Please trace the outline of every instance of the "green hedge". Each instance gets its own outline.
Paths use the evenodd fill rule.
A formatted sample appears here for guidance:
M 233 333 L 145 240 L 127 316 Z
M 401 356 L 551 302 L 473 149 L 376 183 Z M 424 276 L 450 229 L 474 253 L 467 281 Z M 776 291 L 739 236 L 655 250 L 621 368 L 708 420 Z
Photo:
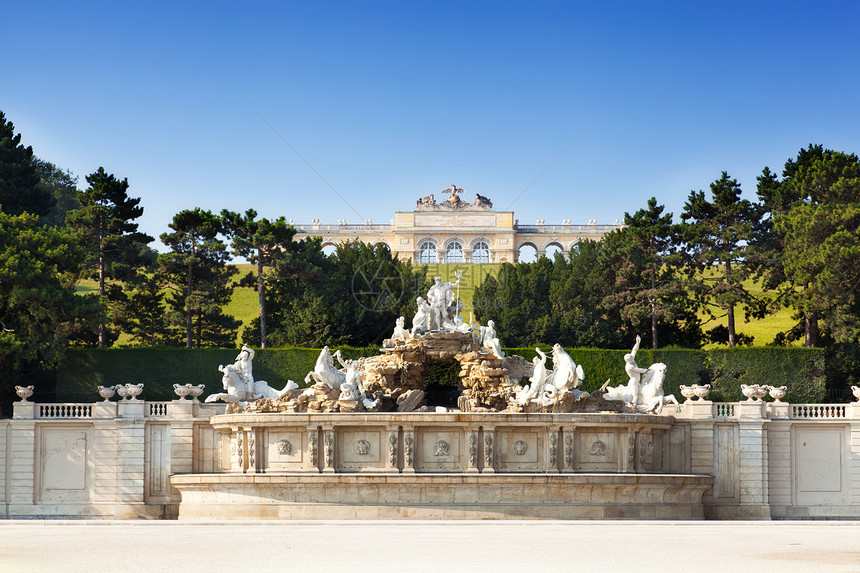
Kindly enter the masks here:
M 777 386 L 787 386 L 787 394 L 783 401 L 798 403 L 812 403 L 824 401 L 827 396 L 826 380 L 824 375 L 825 365 L 825 351 L 821 349 L 755 347 L 751 348 L 719 349 L 709 351 L 707 364 L 712 386 L 711 398 L 715 401 L 735 401 L 743 398 L 740 388 L 740 384 L 759 384 Z
M 83 402 L 99 399 L 97 385 L 109 386 L 129 382 L 145 384 L 143 397 L 148 400 L 173 400 L 173 383 L 202 383 L 206 385 L 205 395 L 221 391 L 221 374 L 217 369 L 217 365 L 233 363 L 238 353 L 238 349 L 131 348 L 121 349 L 71 349 L 57 368 L 57 401 L 62 402 Z M 267 381 L 272 387 L 282 388 L 289 379 L 302 385 L 306 374 L 312 370 L 321 349 L 295 348 L 258 350 L 254 359 L 254 379 Z M 344 347 L 339 348 L 346 359 L 379 354 L 377 347 Z
M 643 367 L 655 362 L 667 363 L 667 376 L 663 390 L 681 400 L 678 386 L 696 383 L 711 383 L 713 401 L 735 401 L 742 398 L 740 384 L 788 385 L 787 401 L 798 403 L 823 401 L 827 399 L 827 387 L 825 383 L 825 352 L 821 349 L 785 348 L 766 347 L 710 350 L 639 350 L 636 361 Z M 238 350 L 229 349 L 129 348 L 125 349 L 78 349 L 69 351 L 57 371 L 57 400 L 61 402 L 82 402 L 98 400 L 97 387 L 129 382 L 145 382 L 144 398 L 150 400 L 172 400 L 174 383 L 205 383 L 207 395 L 221 389 L 221 375 L 216 366 L 234 362 Z M 254 377 L 280 389 L 291 379 L 303 385 L 304 376 L 314 367 L 320 349 L 298 348 L 280 348 L 258 351 L 254 360 Z M 584 390 L 595 391 L 609 378 L 614 385 L 627 384 L 622 350 L 568 349 L 568 353 L 585 371 Z M 380 354 L 377 347 L 339 347 L 346 359 Z M 452 365 L 433 371 L 435 382 L 444 383 L 459 366 Z M 530 361 L 536 354 L 534 348 L 504 348 L 507 355 L 517 354 Z M 550 356 L 552 347 L 541 345 L 541 349 Z

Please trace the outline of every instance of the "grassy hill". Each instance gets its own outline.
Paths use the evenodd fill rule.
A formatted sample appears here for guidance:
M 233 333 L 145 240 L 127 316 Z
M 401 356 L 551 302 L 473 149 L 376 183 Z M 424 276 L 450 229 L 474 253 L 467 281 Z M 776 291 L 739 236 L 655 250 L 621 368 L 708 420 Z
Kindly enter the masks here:
M 498 275 L 500 264 L 451 264 L 440 263 L 427 265 L 427 277 L 441 276 L 443 281 L 450 282 L 456 281 L 455 270 L 463 270 L 459 293 L 460 298 L 464 303 L 464 317 L 467 321 L 472 308 L 472 298 L 475 287 L 483 282 L 488 274 L 494 276 Z M 763 319 L 744 322 L 742 312 L 736 313 L 736 324 L 739 332 L 755 337 L 755 346 L 762 346 L 772 342 L 777 333 L 787 330 L 795 323 L 791 317 L 793 311 L 789 309 L 781 309 L 780 311 Z M 225 308 L 225 313 L 236 317 L 246 326 L 257 316 L 258 310 L 257 292 L 252 288 L 236 287 L 231 300 Z M 80 282 L 76 290 L 81 293 L 90 293 L 96 291 L 97 283 L 89 280 Z M 239 272 L 233 277 L 235 281 L 254 270 L 254 265 L 248 264 L 235 265 Z M 718 325 L 726 325 L 726 318 L 713 320 L 704 326 L 706 330 Z M 750 281 L 745 284 L 754 293 L 761 293 L 761 287 Z M 126 345 L 131 343 L 127 334 L 121 334 L 117 344 Z M 710 345 L 705 348 L 715 348 L 719 345 Z M 244 326 L 239 329 L 240 337 Z

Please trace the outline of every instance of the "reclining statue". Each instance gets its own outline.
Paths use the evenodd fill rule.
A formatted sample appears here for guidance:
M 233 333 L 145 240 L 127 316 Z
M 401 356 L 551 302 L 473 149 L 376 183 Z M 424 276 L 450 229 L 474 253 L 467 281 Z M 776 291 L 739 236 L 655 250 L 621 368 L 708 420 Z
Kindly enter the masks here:
M 666 402 L 675 404 L 677 412 L 680 406 L 674 395 L 664 396 L 663 386 L 666 370 L 666 365 L 662 363 L 655 363 L 646 369 L 638 367 L 635 357 L 641 341 L 641 337 L 637 335 L 635 344 L 631 352 L 624 356 L 625 370 L 629 377 L 627 385 L 608 387 L 609 381 L 608 379 L 601 389 L 606 392 L 603 397 L 607 400 L 621 400 L 631 409 L 638 412 L 660 414 Z
M 248 402 L 264 398 L 276 399 L 299 386 L 293 381 L 289 379 L 283 390 L 277 390 L 271 387 L 264 381 L 255 381 L 252 372 L 252 361 L 255 355 L 254 350 L 244 345 L 233 364 L 226 365 L 219 365 L 218 369 L 222 374 L 222 385 L 225 392 L 213 394 L 206 398 L 204 402 L 211 403 L 220 400 L 230 403 L 244 404 Z

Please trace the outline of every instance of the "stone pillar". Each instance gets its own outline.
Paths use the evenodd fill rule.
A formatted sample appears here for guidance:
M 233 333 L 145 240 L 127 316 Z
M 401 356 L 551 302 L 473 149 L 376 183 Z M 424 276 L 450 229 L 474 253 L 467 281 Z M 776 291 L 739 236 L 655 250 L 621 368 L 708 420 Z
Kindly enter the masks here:
M 333 427 L 323 427 L 323 442 L 322 446 L 323 460 L 323 473 L 335 473 L 335 432 Z
M 851 485 L 850 503 L 860 506 L 860 402 L 853 402 L 847 406 L 846 411 L 847 418 L 850 420 L 849 452 L 848 461 L 849 482 Z
M 116 518 L 136 517 L 139 513 L 134 506 L 144 506 L 145 444 L 145 421 L 144 414 L 145 402 L 137 400 L 121 400 L 118 404 L 117 435 L 117 493 L 116 497 L 117 507 Z
M 768 503 L 770 507 L 771 517 L 785 518 L 785 508 L 791 505 L 792 484 L 791 477 L 791 435 L 790 404 L 781 402 L 767 403 L 767 416 L 769 420 L 766 433 L 767 459 Z
M 482 473 L 495 473 L 494 460 L 494 452 L 495 448 L 494 439 L 494 427 L 490 426 L 484 426 L 483 429 L 483 458 L 484 456 Z
M 548 456 L 547 473 L 559 473 L 559 428 L 554 426 L 549 428 L 548 437 Z
M 170 436 L 170 450 L 167 473 L 192 473 L 194 466 L 194 426 L 193 417 L 195 404 L 188 400 L 173 400 L 169 406 L 170 424 L 169 430 Z M 171 501 L 178 503 L 181 499 L 180 492 L 171 486 L 170 491 Z
M 93 502 L 97 504 L 116 504 L 118 488 L 118 427 L 116 416 L 118 407 L 116 403 L 108 402 L 101 402 L 93 405 L 93 446 L 92 450 L 94 475 L 93 480 Z
M 563 449 L 562 468 L 562 472 L 574 472 L 574 448 L 575 426 L 571 425 L 563 428 L 562 431 Z
M 410 427 L 403 427 L 404 443 L 404 461 L 402 473 L 409 474 L 415 473 L 414 462 L 415 464 L 415 435 L 414 428 Z
M 384 471 L 388 473 L 399 473 L 399 447 L 400 443 L 399 426 L 387 427 L 385 434 L 386 440 L 384 451 L 386 457 Z
M 619 463 L 620 471 L 624 473 L 635 473 L 635 460 L 637 433 L 633 428 L 628 428 L 626 432 L 618 432 L 618 443 L 621 456 Z
M 766 420 L 763 416 L 764 403 L 757 401 L 745 401 L 738 404 L 739 418 L 739 472 L 740 498 L 739 517 L 751 519 L 770 519 L 768 491 L 768 461 Z
M 479 432 L 477 428 L 473 429 L 467 429 L 466 433 L 467 463 L 466 473 L 479 473 L 478 465 L 479 461 Z
M 10 516 L 25 515 L 31 514 L 35 499 L 35 425 L 33 404 L 16 402 L 13 406 L 15 418 L 12 422 L 7 451 L 9 456 L 7 481 L 8 487 L 6 498 Z M 29 419 L 24 419 L 24 415 L 28 415 Z
M 320 472 L 320 460 L 319 428 L 315 427 L 310 427 L 308 430 L 308 440 L 307 444 L 308 450 L 308 470 L 314 472 Z

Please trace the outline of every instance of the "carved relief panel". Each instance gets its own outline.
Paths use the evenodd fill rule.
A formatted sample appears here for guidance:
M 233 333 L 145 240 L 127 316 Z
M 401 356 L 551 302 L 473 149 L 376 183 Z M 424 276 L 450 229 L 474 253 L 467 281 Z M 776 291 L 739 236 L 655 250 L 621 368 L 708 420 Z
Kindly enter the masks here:
M 305 439 L 308 431 L 304 428 L 286 428 L 272 430 L 268 432 L 266 448 L 267 471 L 294 471 L 305 469 L 305 459 L 307 455 L 307 446 Z
M 424 429 L 416 430 L 415 465 L 416 472 L 440 472 L 461 471 L 465 469 L 468 456 L 468 448 L 464 447 L 463 431 L 457 428 L 433 430 Z
M 501 472 L 510 471 L 545 471 L 547 466 L 546 437 L 544 431 L 539 431 L 528 428 L 497 428 L 495 430 L 495 457 L 496 469 Z
M 338 471 L 379 471 L 386 467 L 386 462 L 388 454 L 388 434 L 381 428 L 368 427 L 364 428 L 350 428 L 338 429 L 336 435 L 338 467 Z
M 577 429 L 574 435 L 574 444 L 573 466 L 575 470 L 613 470 L 618 468 L 618 434 L 614 432 L 596 432 L 589 429 Z

